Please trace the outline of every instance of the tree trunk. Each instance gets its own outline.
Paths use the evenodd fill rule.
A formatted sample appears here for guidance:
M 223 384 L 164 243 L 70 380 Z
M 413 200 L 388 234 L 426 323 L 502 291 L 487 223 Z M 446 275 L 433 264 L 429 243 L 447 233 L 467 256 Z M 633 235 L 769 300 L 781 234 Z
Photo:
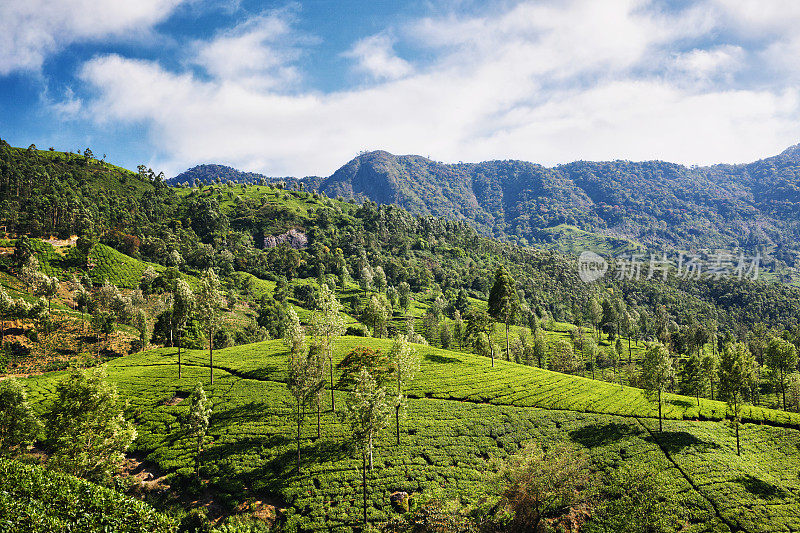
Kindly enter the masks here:
M 209 331 L 209 351 L 210 371 L 210 384 L 214 385 L 213 384 L 213 331 L 211 328 Z
M 178 377 L 180 380 L 182 376 L 181 361 L 181 336 L 179 331 L 178 340 Z
M 785 385 L 785 381 L 784 372 L 782 368 L 780 372 L 781 378 L 781 386 L 782 396 L 783 410 L 786 411 L 786 400 Z
M 301 406 L 298 400 L 297 411 L 296 444 L 297 452 L 297 462 L 296 466 L 298 475 L 300 472 L 301 453 L 300 451 L 301 421 L 302 423 L 301 412 Z
M 366 460 L 366 452 L 362 457 L 362 482 L 363 504 L 363 518 L 364 528 L 366 531 L 367 525 L 367 482 L 366 467 L 367 469 Z
M 320 439 L 321 435 L 321 403 L 317 397 L 317 439 Z
M 370 433 L 369 440 L 368 448 L 369 454 L 369 468 L 372 472 L 374 467 L 373 462 L 373 437 Z
M 493 368 L 494 366 L 494 357 L 493 344 L 490 337 L 488 336 L 487 336 L 490 347 L 491 365 Z
M 735 421 L 736 438 L 737 448 L 737 456 L 741 456 L 740 450 L 740 446 L 739 427 L 739 423 L 738 416 L 734 415 L 736 416 Z
M 400 407 L 399 402 L 397 406 L 396 404 L 396 428 L 397 444 L 399 447 L 400 443 L 400 423 L 399 419 Z
M 330 376 L 331 404 L 331 408 L 332 412 L 335 412 L 335 403 L 334 390 L 333 371 L 333 367 L 332 356 L 329 356 L 329 366 Z
M 507 360 L 511 362 L 510 355 L 510 350 L 509 329 L 509 324 L 507 320 L 506 325 L 506 330 L 507 350 Z
M 659 409 L 659 433 L 663 433 L 662 418 L 662 406 L 661 395 L 661 391 L 660 388 L 658 393 Z

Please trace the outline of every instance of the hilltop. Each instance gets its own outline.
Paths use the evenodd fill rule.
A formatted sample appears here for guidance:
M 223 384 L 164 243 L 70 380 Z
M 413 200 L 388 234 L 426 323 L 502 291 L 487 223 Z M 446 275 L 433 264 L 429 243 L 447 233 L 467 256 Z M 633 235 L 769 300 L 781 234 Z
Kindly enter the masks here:
M 661 161 L 615 161 L 599 162 L 579 161 L 554 167 L 514 160 L 446 164 L 416 155 L 394 155 L 381 150 L 360 154 L 327 177 L 301 180 L 306 189 L 323 192 L 332 197 L 368 199 L 381 203 L 400 205 L 412 213 L 466 221 L 482 233 L 524 244 L 546 245 L 553 241 L 548 230 L 563 223 L 604 238 L 625 238 L 647 247 L 672 250 L 723 247 L 764 247 L 775 251 L 777 259 L 790 267 L 798 266 L 797 238 L 800 234 L 800 144 L 776 156 L 747 164 L 690 167 Z

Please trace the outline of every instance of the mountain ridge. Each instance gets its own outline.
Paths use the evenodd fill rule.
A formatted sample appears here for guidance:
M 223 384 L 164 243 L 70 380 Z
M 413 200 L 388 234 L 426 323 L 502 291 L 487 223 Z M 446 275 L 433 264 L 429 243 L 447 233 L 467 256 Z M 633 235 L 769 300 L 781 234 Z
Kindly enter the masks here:
M 800 236 L 800 144 L 789 147 L 779 154 L 747 164 L 718 164 L 700 167 L 662 161 L 576 161 L 549 167 L 521 160 L 494 160 L 475 163 L 442 163 L 417 155 L 395 155 L 383 150 L 362 152 L 327 177 L 289 178 L 262 178 L 269 183 L 281 181 L 294 188 L 301 186 L 331 196 L 401 205 L 412 213 L 467 221 L 483 233 L 525 245 L 542 243 L 542 230 L 566 224 L 594 234 L 630 239 L 651 247 L 668 249 L 727 248 L 749 247 L 795 248 Z M 791 265 L 798 260 L 795 249 L 786 258 Z

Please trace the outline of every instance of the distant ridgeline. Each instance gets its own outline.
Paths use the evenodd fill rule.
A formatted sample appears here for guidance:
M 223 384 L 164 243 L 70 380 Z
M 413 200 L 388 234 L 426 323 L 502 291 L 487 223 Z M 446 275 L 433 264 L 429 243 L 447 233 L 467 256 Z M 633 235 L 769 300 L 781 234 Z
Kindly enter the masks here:
M 270 178 L 214 165 L 198 166 L 168 181 L 172 184 L 199 179 L 206 182 L 217 178 L 251 182 L 263 178 L 267 183 L 282 181 L 290 188 L 303 188 L 326 193 L 330 197 L 369 199 L 381 203 L 400 205 L 415 214 L 467 221 L 482 233 L 522 244 L 555 245 L 566 252 L 588 247 L 608 254 L 644 247 L 660 250 L 688 250 L 743 247 L 751 250 L 760 246 L 788 267 L 798 266 L 798 244 L 800 240 L 800 144 L 772 157 L 748 164 L 691 167 L 659 161 L 632 162 L 628 161 L 592 162 L 580 161 L 549 168 L 533 163 L 515 160 L 444 164 L 416 155 L 396 156 L 381 150 L 361 154 L 326 178 Z

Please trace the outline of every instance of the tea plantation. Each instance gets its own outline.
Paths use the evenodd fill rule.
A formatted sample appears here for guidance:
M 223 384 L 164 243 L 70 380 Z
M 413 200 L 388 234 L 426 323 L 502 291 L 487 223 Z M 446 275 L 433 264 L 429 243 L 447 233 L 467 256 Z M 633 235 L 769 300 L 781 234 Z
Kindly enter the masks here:
M 695 399 L 667 394 L 664 433 L 658 434 L 657 408 L 640 390 L 499 361 L 493 369 L 486 358 L 417 345 L 423 368 L 411 386 L 408 415 L 401 428 L 401 446 L 397 446 L 393 425 L 383 431 L 376 444 L 374 471 L 368 476 L 371 522 L 385 521 L 393 515 L 388 495 L 399 490 L 415 494 L 441 490 L 445 496 L 466 498 L 483 485 L 494 462 L 516 452 L 532 439 L 544 445 L 564 440 L 584 450 L 598 476 L 628 464 L 648 463 L 661 473 L 659 482 L 682 512 L 676 528 L 685 531 L 798 531 L 800 522 L 800 415 L 753 407 L 746 408 L 742 436 L 743 454 L 737 458 L 734 433 L 726 421 L 726 404 L 702 399 L 698 409 Z M 346 427 L 332 411 L 326 396 L 319 439 L 315 412 L 306 417 L 302 444 L 303 466 L 299 476 L 294 469 L 295 448 L 290 395 L 286 386 L 286 353 L 282 341 L 269 341 L 216 351 L 214 386 L 208 384 L 207 352 L 189 350 L 184 357 L 183 379 L 178 381 L 175 349 L 160 349 L 116 359 L 108 364 L 109 378 L 117 384 L 139 433 L 134 449 L 168 474 L 168 482 L 177 490 L 199 490 L 192 484 L 194 461 L 192 442 L 181 425 L 187 414 L 186 402 L 173 401 L 187 396 L 198 380 L 203 382 L 214 404 L 209 440 L 202 456 L 201 476 L 226 510 L 247 508 L 247 502 L 267 501 L 286 508 L 287 524 L 310 530 L 357 528 L 361 510 L 361 462 L 351 444 Z M 54 373 L 27 379 L 31 399 L 40 410 L 47 404 L 62 374 Z M 387 351 L 391 341 L 346 336 L 337 342 L 337 360 L 358 344 Z M 337 410 L 344 406 L 346 391 L 335 390 Z
M 151 507 L 137 500 L 121 495 L 114 491 L 71 476 L 47 470 L 37 465 L 25 465 L 12 460 L 0 459 L 0 477 L 2 484 L 0 491 L 0 533 L 15 533 L 23 531 L 107 531 L 134 533 L 152 532 L 157 533 L 174 531 L 176 521 L 157 512 Z

